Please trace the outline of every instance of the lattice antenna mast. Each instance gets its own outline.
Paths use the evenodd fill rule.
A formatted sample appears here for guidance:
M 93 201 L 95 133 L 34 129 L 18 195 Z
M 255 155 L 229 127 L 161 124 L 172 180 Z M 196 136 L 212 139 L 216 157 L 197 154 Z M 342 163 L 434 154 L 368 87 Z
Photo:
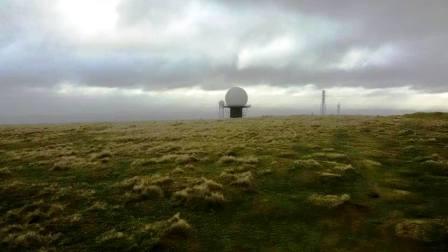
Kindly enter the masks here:
M 339 102 L 337 105 L 337 115 L 340 115 L 341 113 L 341 105 Z
M 321 114 L 322 116 L 326 114 L 326 91 L 324 90 L 322 90 L 322 94 L 321 109 Z

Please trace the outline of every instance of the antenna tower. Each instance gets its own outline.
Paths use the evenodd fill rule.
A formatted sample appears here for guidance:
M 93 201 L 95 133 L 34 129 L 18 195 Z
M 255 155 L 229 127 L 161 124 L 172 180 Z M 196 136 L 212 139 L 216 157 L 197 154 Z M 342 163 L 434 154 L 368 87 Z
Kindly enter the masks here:
M 322 116 L 326 114 L 326 100 L 325 102 L 326 95 L 325 90 L 322 90 L 322 95 L 321 110 L 321 114 Z

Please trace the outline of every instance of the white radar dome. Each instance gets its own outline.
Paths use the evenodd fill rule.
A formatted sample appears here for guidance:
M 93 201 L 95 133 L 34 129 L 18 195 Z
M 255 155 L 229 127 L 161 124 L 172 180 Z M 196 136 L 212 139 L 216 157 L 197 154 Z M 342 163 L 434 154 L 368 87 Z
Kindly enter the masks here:
M 229 106 L 244 106 L 246 105 L 248 100 L 248 96 L 245 90 L 239 87 L 231 87 L 227 92 L 225 96 L 226 105 Z

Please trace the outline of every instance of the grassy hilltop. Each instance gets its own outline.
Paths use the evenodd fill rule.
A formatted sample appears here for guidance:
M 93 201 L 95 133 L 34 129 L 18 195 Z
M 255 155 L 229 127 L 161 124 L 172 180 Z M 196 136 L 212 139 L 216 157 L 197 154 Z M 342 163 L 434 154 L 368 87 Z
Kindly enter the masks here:
M 349 116 L 333 117 L 294 116 L 290 117 L 269 117 L 239 120 L 126 123 L 112 123 L 0 127 L 0 251 L 16 250 L 99 251 L 121 250 L 129 251 L 364 251 L 448 251 L 448 116 L 444 114 L 415 114 L 406 116 L 382 117 Z

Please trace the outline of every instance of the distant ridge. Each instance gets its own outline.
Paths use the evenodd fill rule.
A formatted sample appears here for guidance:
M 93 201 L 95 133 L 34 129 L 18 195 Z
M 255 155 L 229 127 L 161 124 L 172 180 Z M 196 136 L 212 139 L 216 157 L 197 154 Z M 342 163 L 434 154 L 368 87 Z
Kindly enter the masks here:
M 441 118 L 448 119 L 448 113 L 444 112 L 417 112 L 415 113 L 409 114 L 405 114 L 404 117 L 417 118 Z

